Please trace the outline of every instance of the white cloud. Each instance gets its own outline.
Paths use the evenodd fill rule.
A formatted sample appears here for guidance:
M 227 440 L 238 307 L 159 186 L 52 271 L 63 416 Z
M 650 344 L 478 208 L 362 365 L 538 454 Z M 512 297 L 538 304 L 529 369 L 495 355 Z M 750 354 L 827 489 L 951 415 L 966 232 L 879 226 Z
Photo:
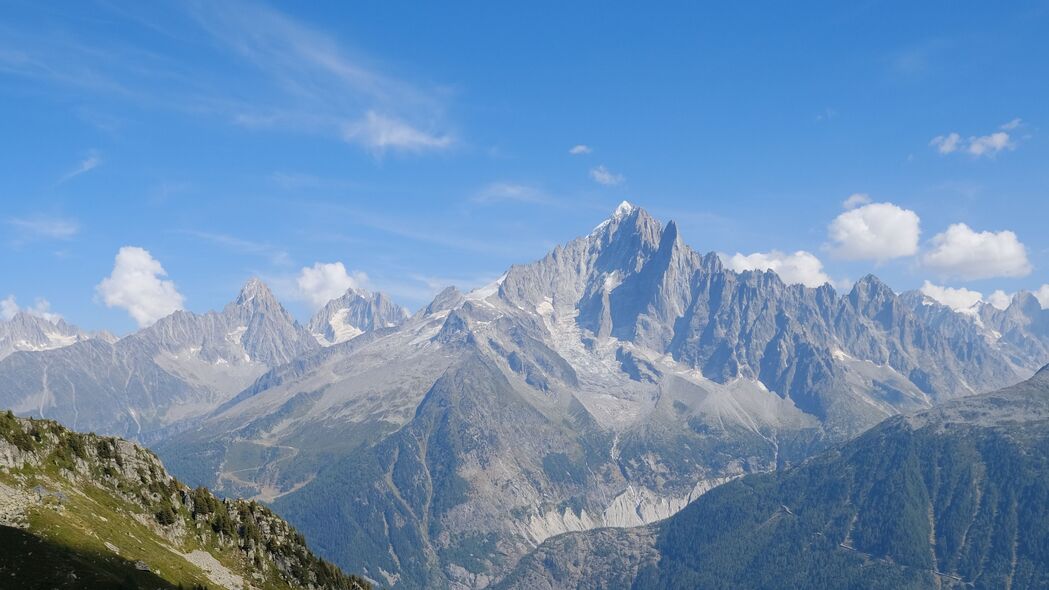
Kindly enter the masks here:
M 953 132 L 947 135 L 942 135 L 934 137 L 930 142 L 931 146 L 935 147 L 940 154 L 949 154 L 957 151 L 962 140 L 960 134 Z
M 625 179 L 622 175 L 614 173 L 609 170 L 603 165 L 600 165 L 590 170 L 590 175 L 592 179 L 602 185 L 611 186 L 621 184 Z
M 248 240 L 225 234 L 193 230 L 183 230 L 179 232 L 197 238 L 207 240 L 231 250 L 247 254 L 266 257 L 273 265 L 287 266 L 292 264 L 291 256 L 285 250 L 267 243 Z
M 317 262 L 311 267 L 303 267 L 297 279 L 297 284 L 300 296 L 309 302 L 313 307 L 318 309 L 331 300 L 343 295 L 350 288 L 361 288 L 368 283 L 368 276 L 362 272 L 348 273 L 342 262 L 325 263 Z
M 986 297 L 986 302 L 998 309 L 1001 310 L 1008 308 L 1011 303 L 1013 297 L 999 288 Z
M 842 207 L 847 210 L 851 210 L 863 205 L 869 204 L 872 201 L 869 195 L 862 193 L 854 193 L 842 202 Z
M 1001 129 L 1006 130 L 1013 130 L 1019 128 L 1022 124 L 1022 120 L 1019 118 L 1014 118 L 1014 119 L 1000 126 Z
M 1022 124 L 1022 119 L 1016 118 L 998 127 L 1001 130 L 980 136 L 971 136 L 966 139 L 962 138 L 959 133 L 955 132 L 934 137 L 930 142 L 931 146 L 935 147 L 940 154 L 944 155 L 962 151 L 976 157 L 993 157 L 1001 151 L 1015 149 L 1016 145 L 1009 132 L 1019 128 Z
M 921 258 L 922 264 L 944 276 L 966 279 L 979 279 L 997 277 L 1016 277 L 1025 276 L 1033 270 L 1027 258 L 1026 248 L 1012 231 L 990 232 L 976 232 L 964 223 L 951 224 L 945 232 L 935 235 L 930 242 L 931 248 Z
M 75 220 L 46 217 L 34 217 L 32 218 L 9 218 L 7 223 L 26 235 L 39 238 L 62 239 L 70 239 L 79 232 L 79 225 Z
M 491 203 L 505 201 L 513 201 L 525 203 L 551 203 L 550 197 L 540 189 L 526 185 L 507 182 L 495 182 L 485 186 L 471 199 L 477 203 Z
M 17 303 L 14 295 L 11 295 L 0 301 L 0 319 L 9 320 L 15 316 L 18 312 L 24 312 L 30 315 L 42 318 L 51 322 L 56 322 L 63 317 L 59 314 L 55 313 L 51 311 L 49 301 L 38 297 L 32 307 L 21 308 Z
M 773 270 L 786 284 L 802 284 L 808 287 L 817 287 L 825 283 L 834 282 L 824 273 L 821 261 L 814 255 L 805 251 L 799 251 L 789 254 L 774 250 L 766 253 L 754 253 L 746 256 L 740 253 L 729 256 L 723 254 L 719 255 L 726 267 L 736 272 L 743 272 L 749 270 Z
M 1005 149 L 1014 149 L 1015 145 L 1010 139 L 1009 134 L 1004 131 L 998 131 L 985 136 L 971 137 L 967 149 L 968 153 L 975 156 L 982 156 L 986 155 L 991 156 Z
M 102 163 L 101 157 L 95 150 L 90 150 L 84 159 L 80 161 L 76 167 L 68 172 L 59 179 L 56 184 L 61 184 L 75 177 L 88 172 L 94 169 Z
M 0 319 L 9 320 L 15 316 L 20 309 L 15 300 L 14 295 L 11 295 L 0 301 Z
M 1043 284 L 1038 290 L 1034 291 L 1034 295 L 1038 300 L 1040 304 L 1043 309 L 1049 309 L 1049 284 Z
M 828 247 L 835 255 L 845 259 L 885 261 L 894 258 L 913 255 L 917 252 L 920 233 L 920 218 L 914 211 L 909 210 L 887 203 L 870 203 L 842 213 L 828 226 L 828 234 L 830 241 Z
M 161 279 L 167 274 L 160 262 L 153 258 L 148 251 L 140 247 L 124 246 L 117 253 L 112 273 L 98 284 L 96 289 L 106 306 L 124 308 L 140 327 L 145 327 L 183 307 L 184 298 L 177 290 L 173 281 Z
M 262 2 L 182 2 L 161 14 L 142 5 L 127 6 L 107 12 L 114 25 L 164 31 L 176 37 L 196 40 L 204 59 L 187 59 L 183 56 L 130 50 L 109 38 L 98 38 L 72 23 L 57 23 L 54 36 L 4 29 L 5 43 L 17 49 L 0 48 L 0 68 L 6 73 L 43 80 L 58 87 L 61 96 L 72 92 L 88 96 L 115 97 L 138 106 L 203 117 L 219 117 L 235 125 L 257 129 L 273 129 L 328 138 L 335 137 L 376 151 L 401 149 L 418 152 L 445 148 L 453 143 L 448 133 L 448 103 L 456 96 L 456 89 L 442 83 L 417 82 L 388 73 L 396 69 L 349 47 L 336 35 L 325 32 L 326 24 L 316 28 Z M 94 152 L 58 181 L 63 182 L 100 165 L 103 159 Z M 158 84 L 157 72 L 163 72 L 164 84 Z M 382 114 L 380 119 L 367 116 L 371 112 Z
M 569 149 L 568 153 L 571 155 L 582 155 L 589 154 L 593 151 L 590 147 L 584 144 L 578 144 Z
M 926 280 L 920 290 L 925 295 L 957 311 L 964 311 L 969 309 L 983 300 L 983 295 L 979 292 L 963 288 L 954 288 L 935 285 Z
M 444 149 L 452 145 L 453 141 L 449 135 L 433 135 L 415 128 L 402 121 L 370 110 L 362 120 L 345 125 L 343 135 L 346 140 L 360 143 L 378 153 L 382 153 L 389 149 L 413 152 Z
M 935 147 L 937 151 L 944 154 L 958 152 L 958 146 L 962 141 L 962 136 L 957 133 L 949 133 L 945 135 L 938 135 L 929 142 L 928 145 Z

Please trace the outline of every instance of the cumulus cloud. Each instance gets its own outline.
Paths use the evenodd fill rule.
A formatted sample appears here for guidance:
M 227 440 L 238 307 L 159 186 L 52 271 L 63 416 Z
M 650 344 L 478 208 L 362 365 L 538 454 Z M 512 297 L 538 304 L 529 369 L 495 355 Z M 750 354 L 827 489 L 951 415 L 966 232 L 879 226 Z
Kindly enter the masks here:
M 1049 284 L 1043 284 L 1038 290 L 1034 291 L 1034 295 L 1037 299 L 1043 309 L 1049 309 Z
M 962 311 L 967 310 L 983 300 L 982 293 L 964 288 L 956 288 L 934 285 L 930 281 L 926 280 L 920 290 L 921 293 L 957 311 Z
M 1012 295 L 1005 293 L 1003 290 L 999 289 L 993 292 L 985 299 L 987 303 L 1000 310 L 1008 308 L 1012 300 Z
M 920 233 L 920 218 L 914 211 L 904 209 L 894 204 L 886 202 L 862 205 L 842 213 L 828 226 L 829 248 L 836 256 L 844 259 L 885 261 L 894 258 L 913 255 L 917 252 Z
M 986 156 L 991 158 L 1002 151 L 1015 149 L 1016 145 L 1009 132 L 1017 129 L 1022 126 L 1022 119 L 1016 118 L 1000 126 L 999 130 L 985 135 L 964 138 L 957 132 L 936 136 L 930 142 L 930 146 L 934 147 L 941 155 L 945 155 L 957 152 L 963 152 L 976 157 Z
M 598 165 L 598 166 L 590 170 L 590 175 L 593 180 L 598 183 L 607 186 L 614 186 L 622 183 L 625 179 L 622 175 L 612 172 L 603 165 Z
M 847 210 L 851 210 L 864 205 L 871 203 L 871 199 L 869 195 L 862 193 L 854 193 L 842 202 L 842 207 Z
M 173 281 L 161 279 L 167 274 L 160 262 L 153 258 L 148 251 L 140 247 L 124 246 L 117 253 L 114 266 L 110 276 L 102 280 L 96 287 L 97 292 L 107 306 L 124 308 L 140 327 L 145 327 L 183 307 L 184 298 L 177 290 Z
M 343 135 L 346 140 L 360 143 L 380 154 L 388 150 L 395 150 L 411 152 L 418 152 L 443 149 L 451 146 L 453 141 L 450 135 L 434 135 L 416 128 L 398 119 L 380 114 L 374 111 L 369 111 L 362 120 L 344 126 Z
M 1033 270 L 1028 260 L 1025 246 L 1020 242 L 1015 233 L 1008 231 L 993 232 L 989 231 L 977 232 L 964 223 L 951 224 L 945 232 L 935 235 L 930 242 L 930 249 L 922 256 L 921 261 L 924 266 L 944 276 L 955 277 L 963 279 L 979 279 L 997 277 L 1016 277 L 1025 276 Z
M 297 284 L 300 296 L 307 301 L 315 308 L 320 308 L 330 301 L 342 295 L 350 288 L 361 288 L 368 283 L 368 276 L 362 272 L 349 273 L 342 262 L 323 263 L 317 262 L 311 267 L 303 267 L 297 279 Z
M 731 256 L 723 254 L 719 255 L 726 267 L 736 272 L 743 272 L 749 270 L 773 270 L 786 284 L 800 284 L 813 288 L 832 281 L 828 275 L 824 273 L 821 261 L 814 255 L 806 251 L 799 251 L 789 254 L 774 250 L 766 253 L 755 253 L 748 255 L 737 253 Z
M 570 148 L 568 153 L 571 155 L 582 155 L 589 154 L 593 151 L 590 147 L 584 144 L 578 144 Z
M 946 135 L 940 135 L 935 137 L 930 141 L 930 145 L 936 148 L 940 154 L 949 154 L 958 150 L 962 140 L 961 136 L 957 132 L 953 132 Z
M 32 307 L 27 307 L 23 308 L 18 305 L 14 295 L 10 295 L 0 301 L 0 319 L 9 320 L 15 316 L 18 312 L 24 312 L 30 315 L 42 318 L 55 323 L 63 317 L 59 314 L 55 313 L 51 311 L 49 301 L 42 298 L 37 299 Z
M 19 312 L 19 307 L 17 304 L 13 295 L 11 295 L 0 301 L 0 319 L 9 320 L 15 316 Z

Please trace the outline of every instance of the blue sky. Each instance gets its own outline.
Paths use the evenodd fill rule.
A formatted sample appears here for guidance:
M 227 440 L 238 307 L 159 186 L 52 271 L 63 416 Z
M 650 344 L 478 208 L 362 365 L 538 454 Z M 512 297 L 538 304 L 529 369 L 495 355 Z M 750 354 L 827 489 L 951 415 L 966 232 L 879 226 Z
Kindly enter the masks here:
M 52 311 L 85 328 L 127 332 L 164 310 L 143 310 L 142 297 L 199 311 L 221 307 L 250 275 L 263 276 L 298 317 L 307 318 L 320 288 L 352 282 L 388 292 L 408 307 L 422 306 L 442 285 L 476 286 L 592 228 L 625 199 L 678 223 L 687 242 L 702 252 L 719 251 L 740 268 L 774 266 L 800 281 L 830 280 L 840 287 L 872 271 L 899 291 L 933 285 L 1009 294 L 1049 283 L 1049 148 L 1046 127 L 1049 116 L 1049 3 L 758 3 L 714 8 L 686 2 L 644 7 L 633 3 L 419 3 L 93 2 L 55 4 L 10 0 L 0 6 L 0 298 L 27 309 L 43 298 Z M 325 265 L 304 282 L 302 268 L 339 262 L 346 272 Z M 959 290 L 937 294 L 955 303 L 974 296 Z

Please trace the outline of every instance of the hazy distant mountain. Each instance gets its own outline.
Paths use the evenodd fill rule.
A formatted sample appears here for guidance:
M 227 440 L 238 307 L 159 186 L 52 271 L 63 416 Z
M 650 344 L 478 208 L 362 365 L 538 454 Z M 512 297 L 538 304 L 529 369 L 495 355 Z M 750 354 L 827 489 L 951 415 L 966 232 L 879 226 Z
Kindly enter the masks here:
M 389 297 L 382 293 L 371 294 L 365 290 L 351 287 L 341 296 L 329 302 L 313 316 L 308 325 L 308 329 L 322 345 L 328 346 L 344 342 L 370 330 L 393 327 L 402 324 L 409 316 L 407 310 L 393 302 Z
M 1049 358 L 1049 310 L 1043 308 L 1033 294 L 1022 291 L 1014 295 L 1006 309 L 1000 309 L 980 301 L 968 309 L 954 310 L 917 291 L 901 294 L 901 299 L 927 324 L 941 327 L 945 332 L 956 335 L 964 333 L 967 341 L 981 336 L 997 351 L 1017 366 L 1028 367 L 1035 365 L 1042 359 Z
M 964 398 L 911 416 L 891 418 L 847 445 L 790 470 L 746 477 L 717 488 L 668 520 L 650 527 L 570 534 L 550 540 L 525 559 L 500 587 L 507 588 L 769 588 L 1049 588 L 1049 508 L 1049 371 L 1048 366 L 1029 381 L 997 392 Z
M 77 428 L 138 438 L 171 423 L 205 413 L 243 389 L 268 370 L 319 347 L 315 339 L 289 315 L 260 280 L 252 279 L 223 311 L 198 314 L 181 310 L 138 332 L 114 342 L 100 339 L 79 340 L 65 347 L 37 352 L 17 352 L 0 361 L 0 407 L 9 408 L 20 414 L 52 418 Z
M 89 335 L 66 323 L 60 318 L 50 319 L 24 312 L 18 312 L 9 320 L 0 320 L 0 360 L 17 351 L 36 351 L 56 349 L 88 339 Z
M 784 284 L 774 272 L 729 272 L 715 254 L 699 255 L 683 242 L 673 221 L 664 228 L 643 210 L 625 203 L 589 234 L 557 248 L 536 263 L 512 266 L 496 283 L 464 295 L 451 288 L 402 324 L 315 351 L 271 371 L 188 430 L 157 446 L 176 473 L 226 491 L 267 499 L 308 533 L 323 555 L 396 587 L 482 587 L 504 576 L 521 557 L 552 535 L 600 527 L 638 526 L 670 516 L 711 487 L 737 476 L 789 466 L 894 414 L 926 408 L 941 400 L 1000 387 L 1024 379 L 1049 358 L 1011 353 L 966 318 L 932 320 L 873 276 L 860 280 L 848 294 Z

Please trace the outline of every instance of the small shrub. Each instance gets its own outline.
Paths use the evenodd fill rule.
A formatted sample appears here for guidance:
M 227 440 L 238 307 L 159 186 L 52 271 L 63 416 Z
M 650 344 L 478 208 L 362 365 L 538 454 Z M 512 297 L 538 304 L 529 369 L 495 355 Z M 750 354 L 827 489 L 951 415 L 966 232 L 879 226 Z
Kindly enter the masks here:
M 154 515 L 158 523 L 164 526 L 170 526 L 176 522 L 176 515 L 172 507 L 169 503 L 164 503 L 159 511 Z

